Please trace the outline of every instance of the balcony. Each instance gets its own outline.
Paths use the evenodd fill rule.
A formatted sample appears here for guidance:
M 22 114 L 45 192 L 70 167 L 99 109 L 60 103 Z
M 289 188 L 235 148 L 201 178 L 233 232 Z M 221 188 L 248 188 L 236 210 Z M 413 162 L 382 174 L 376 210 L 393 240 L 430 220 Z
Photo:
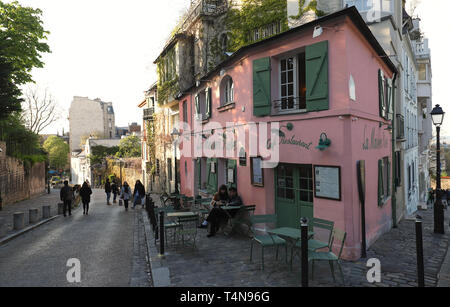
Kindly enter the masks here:
M 404 116 L 400 114 L 397 114 L 396 123 L 396 137 L 397 141 L 401 142 L 405 142 L 406 141 L 405 136 L 405 129 Z
M 194 21 L 200 16 L 216 16 L 220 15 L 224 13 L 228 10 L 228 1 L 220 0 L 196 0 L 191 2 L 191 6 L 186 18 L 180 28 L 184 31 L 189 28 L 193 21 Z
M 430 50 L 428 44 L 428 39 L 424 39 L 423 41 L 415 43 L 415 52 L 418 58 L 429 58 L 430 56 Z
M 143 120 L 147 120 L 151 121 L 153 120 L 154 108 L 146 108 L 148 109 L 144 109 L 143 116 Z

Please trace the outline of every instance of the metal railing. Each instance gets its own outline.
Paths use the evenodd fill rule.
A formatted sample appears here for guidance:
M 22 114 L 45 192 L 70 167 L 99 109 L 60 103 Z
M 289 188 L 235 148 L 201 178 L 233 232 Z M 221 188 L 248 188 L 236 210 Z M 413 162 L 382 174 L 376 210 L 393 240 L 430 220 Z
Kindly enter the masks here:
M 273 100 L 272 103 L 273 108 L 279 111 L 301 110 L 307 109 L 306 108 L 306 97 L 300 96 L 302 97 L 292 97 L 284 98 L 276 100 Z

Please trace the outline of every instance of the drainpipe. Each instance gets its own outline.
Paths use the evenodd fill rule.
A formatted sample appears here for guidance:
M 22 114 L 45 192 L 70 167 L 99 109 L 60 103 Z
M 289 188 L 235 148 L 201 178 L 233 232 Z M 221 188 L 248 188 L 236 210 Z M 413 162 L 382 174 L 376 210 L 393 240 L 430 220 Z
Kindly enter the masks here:
M 397 214 L 396 209 L 397 211 L 396 196 L 396 175 L 395 175 L 397 167 L 397 162 L 395 158 L 396 148 L 396 107 L 395 100 L 396 94 L 395 87 L 397 77 L 397 73 L 394 73 L 393 79 L 393 83 L 392 92 L 393 97 L 392 101 L 393 105 L 393 109 L 392 132 L 392 196 L 391 200 L 392 206 L 392 210 L 393 228 L 397 228 Z

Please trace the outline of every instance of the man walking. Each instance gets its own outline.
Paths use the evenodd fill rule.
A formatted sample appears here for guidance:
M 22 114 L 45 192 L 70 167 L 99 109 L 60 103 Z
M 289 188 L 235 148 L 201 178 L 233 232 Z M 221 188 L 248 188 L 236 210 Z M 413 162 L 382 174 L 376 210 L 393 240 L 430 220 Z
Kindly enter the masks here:
M 60 191 L 60 196 L 61 202 L 62 200 L 64 204 L 63 209 L 63 214 L 65 218 L 66 216 L 67 208 L 68 210 L 69 216 L 71 216 L 71 208 L 72 202 L 74 198 L 73 190 L 68 184 L 68 180 L 64 181 L 64 186 Z
M 110 204 L 111 192 L 112 190 L 111 185 L 109 179 L 106 179 L 105 187 L 105 191 L 107 198 L 107 205 L 112 205 Z
M 115 180 L 114 179 L 111 185 L 111 187 L 113 195 L 113 203 L 117 203 L 116 199 L 118 194 L 119 194 L 119 192 L 118 185 L 117 185 Z

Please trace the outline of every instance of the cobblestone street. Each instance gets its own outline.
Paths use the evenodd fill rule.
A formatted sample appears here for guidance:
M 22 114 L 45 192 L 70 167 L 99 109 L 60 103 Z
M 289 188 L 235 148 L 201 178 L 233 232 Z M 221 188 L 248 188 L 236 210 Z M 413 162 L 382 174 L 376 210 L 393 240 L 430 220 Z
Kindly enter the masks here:
M 280 249 L 279 259 L 275 261 L 275 251 L 267 247 L 265 251 L 265 270 L 261 271 L 260 267 L 261 251 L 259 247 L 254 248 L 253 263 L 249 261 L 250 249 L 250 240 L 241 236 L 226 237 L 222 233 L 213 238 L 206 238 L 206 230 L 199 229 L 197 237 L 197 248 L 167 246 L 166 251 L 166 256 L 165 260 L 151 259 L 158 266 L 163 266 L 169 268 L 171 286 L 198 286 L 207 287 L 211 286 L 278 287 L 292 286 L 297 288 L 301 283 L 300 260 L 297 256 L 294 261 L 293 270 L 284 262 L 284 249 Z M 345 277 L 345 286 L 368 287 L 417 287 L 415 225 L 414 221 L 404 220 L 394 229 L 382 236 L 368 251 L 368 259 L 360 260 L 355 262 L 341 261 Z M 424 219 L 423 225 L 426 287 L 433 287 L 437 286 L 437 276 L 447 251 L 450 235 L 448 227 L 445 235 L 433 235 L 433 211 L 431 207 L 427 210 L 418 212 Z M 336 284 L 333 281 L 329 265 L 325 263 L 316 263 L 314 281 L 310 281 L 310 286 L 342 286 L 340 275 L 336 269 Z M 376 258 L 381 261 L 382 279 L 381 283 L 371 285 L 367 280 L 366 276 L 368 269 L 366 263 L 369 258 Z M 154 240 L 150 240 L 150 244 L 154 244 Z
M 12 233 L 13 231 L 13 214 L 16 212 L 23 212 L 25 220 L 25 226 L 29 225 L 29 220 L 28 209 L 38 209 L 39 213 L 38 214 L 39 218 L 42 219 L 42 206 L 51 206 L 51 216 L 57 215 L 58 211 L 58 203 L 60 202 L 59 195 L 59 189 L 51 189 L 51 194 L 46 193 L 40 196 L 27 200 L 12 204 L 9 204 L 3 207 L 3 210 L 0 211 L 0 238 Z

